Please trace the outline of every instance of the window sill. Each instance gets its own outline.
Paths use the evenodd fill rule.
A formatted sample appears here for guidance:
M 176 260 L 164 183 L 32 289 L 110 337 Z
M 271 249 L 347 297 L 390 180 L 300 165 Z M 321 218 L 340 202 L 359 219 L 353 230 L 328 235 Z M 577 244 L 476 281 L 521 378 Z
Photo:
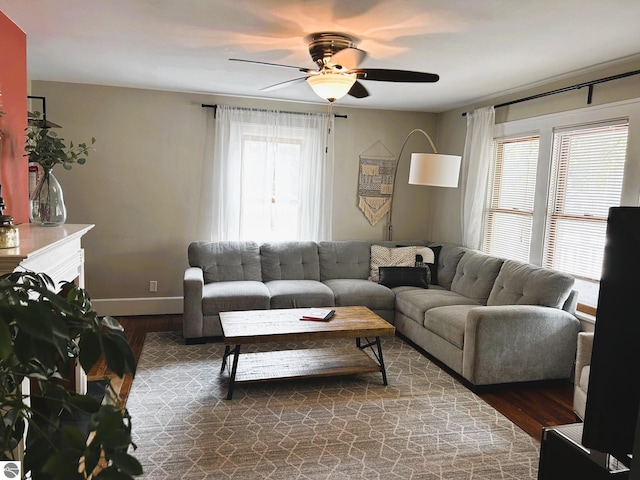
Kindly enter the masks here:
M 579 311 L 575 311 L 575 316 L 581 321 L 587 322 L 588 323 L 595 324 L 596 318 L 594 315 L 588 314 L 584 312 Z

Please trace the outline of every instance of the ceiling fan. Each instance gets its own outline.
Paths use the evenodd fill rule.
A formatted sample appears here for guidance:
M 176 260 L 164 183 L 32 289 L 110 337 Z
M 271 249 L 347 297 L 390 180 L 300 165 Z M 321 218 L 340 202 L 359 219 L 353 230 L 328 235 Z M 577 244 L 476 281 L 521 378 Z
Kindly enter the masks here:
M 289 86 L 296 83 L 307 82 L 317 95 L 331 103 L 347 94 L 356 98 L 365 98 L 370 94 L 359 80 L 381 81 L 388 82 L 428 83 L 437 82 L 440 77 L 436 74 L 404 70 L 369 68 L 356 68 L 367 56 L 366 51 L 356 48 L 358 41 L 355 37 L 335 32 L 320 32 L 309 35 L 305 39 L 308 43 L 310 54 L 313 60 L 318 66 L 318 70 L 308 68 L 258 61 L 233 58 L 228 60 L 296 69 L 306 74 L 305 76 L 278 83 L 261 89 L 263 91 L 270 91 Z

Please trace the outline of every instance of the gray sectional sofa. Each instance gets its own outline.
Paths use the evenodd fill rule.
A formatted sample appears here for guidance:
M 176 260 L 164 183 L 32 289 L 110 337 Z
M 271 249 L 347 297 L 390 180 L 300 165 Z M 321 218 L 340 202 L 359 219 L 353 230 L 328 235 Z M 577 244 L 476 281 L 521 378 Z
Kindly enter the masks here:
M 438 244 L 426 241 L 328 241 L 324 242 L 282 242 L 258 244 L 254 242 L 193 242 L 188 249 L 189 266 L 184 274 L 184 314 L 183 333 L 187 343 L 197 343 L 222 334 L 219 322 L 219 311 L 364 305 L 395 325 L 397 332 L 449 367 L 473 386 L 501 383 L 571 378 L 580 323 L 574 315 L 576 300 L 572 276 L 551 270 L 491 256 L 453 244 Z M 411 245 L 440 246 L 436 270 L 437 282 L 426 289 L 413 286 L 398 286 L 391 288 L 369 280 L 371 245 L 391 247 Z

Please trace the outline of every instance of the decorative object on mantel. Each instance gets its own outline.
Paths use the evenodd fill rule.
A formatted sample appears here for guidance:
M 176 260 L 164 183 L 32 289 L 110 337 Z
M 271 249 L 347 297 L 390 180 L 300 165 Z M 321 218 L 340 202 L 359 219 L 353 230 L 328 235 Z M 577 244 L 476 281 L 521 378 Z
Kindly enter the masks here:
M 67 212 L 63 196 L 63 192 L 60 184 L 52 172 L 52 168 L 46 168 L 30 198 L 30 221 L 41 226 L 57 226 L 66 223 Z
M 40 101 L 42 106 L 41 113 L 38 113 L 41 111 L 28 111 L 28 126 L 37 126 L 43 128 L 61 128 L 61 126 L 52 122 L 47 119 L 46 108 L 46 97 L 42 96 L 35 96 L 29 95 L 26 97 L 30 100 Z
M 458 180 L 461 161 L 461 157 L 456 155 L 438 154 L 433 142 L 427 133 L 421 129 L 414 129 L 407 136 L 402 145 L 395 168 L 392 192 L 395 186 L 395 179 L 397 172 L 397 167 L 407 142 L 413 133 L 421 133 L 427 138 L 434 153 L 433 154 L 419 153 L 412 153 L 409 174 L 408 184 L 431 186 L 456 188 L 458 185 Z M 389 208 L 388 231 L 387 239 L 392 241 L 393 229 L 392 222 L 393 200 L 393 193 L 392 195 Z
M 30 222 L 44 226 L 57 226 L 65 223 L 67 214 L 61 187 L 52 172 L 54 166 L 60 164 L 67 170 L 71 169 L 74 163 L 81 165 L 85 163 L 91 147 L 95 142 L 95 138 L 91 138 L 91 144 L 81 143 L 76 146 L 71 142 L 66 146 L 63 139 L 48 127 L 41 127 L 36 124 L 30 126 L 27 130 L 27 136 L 25 150 L 30 162 L 38 163 L 43 170 L 43 174 L 30 198 Z M 34 112 L 35 118 L 40 118 L 40 112 Z
M 396 157 L 378 140 L 359 156 L 358 195 L 359 202 L 358 206 L 372 226 L 376 224 L 389 212 L 393 191 L 394 179 L 396 168 Z M 382 154 L 375 154 L 377 146 L 385 150 Z
M 3 211 L 5 210 L 6 206 L 1 192 L 2 190 L 2 185 L 0 185 L 0 249 L 19 247 L 19 231 L 13 224 L 13 217 L 8 215 L 4 215 Z

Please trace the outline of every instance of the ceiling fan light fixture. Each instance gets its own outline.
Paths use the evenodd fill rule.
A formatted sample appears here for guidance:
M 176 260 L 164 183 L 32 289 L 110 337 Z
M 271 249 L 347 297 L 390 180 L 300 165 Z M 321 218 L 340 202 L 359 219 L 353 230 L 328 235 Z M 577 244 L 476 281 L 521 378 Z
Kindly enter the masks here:
M 323 73 L 323 74 L 311 76 L 307 78 L 307 82 L 318 96 L 330 102 L 337 100 L 343 97 L 349 92 L 356 80 L 356 75 L 336 73 Z

